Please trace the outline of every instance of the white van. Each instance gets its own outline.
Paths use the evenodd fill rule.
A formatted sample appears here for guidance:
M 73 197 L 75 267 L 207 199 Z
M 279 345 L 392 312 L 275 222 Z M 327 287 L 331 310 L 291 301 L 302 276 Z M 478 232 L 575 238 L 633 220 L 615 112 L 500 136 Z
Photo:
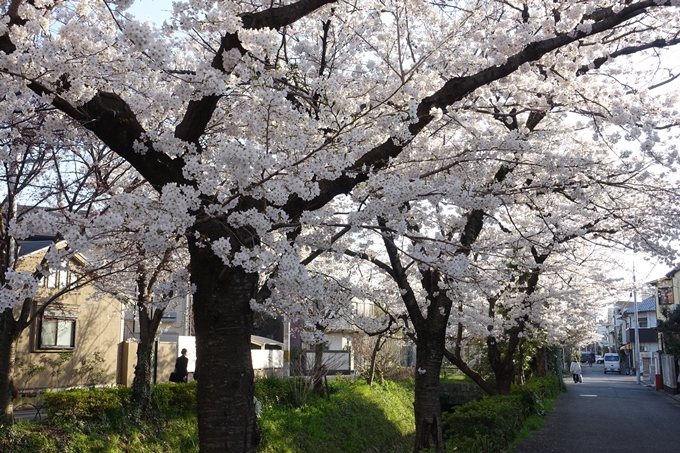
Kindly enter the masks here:
M 604 353 L 604 373 L 611 372 L 617 372 L 621 375 L 621 370 L 620 359 L 619 355 L 616 353 Z

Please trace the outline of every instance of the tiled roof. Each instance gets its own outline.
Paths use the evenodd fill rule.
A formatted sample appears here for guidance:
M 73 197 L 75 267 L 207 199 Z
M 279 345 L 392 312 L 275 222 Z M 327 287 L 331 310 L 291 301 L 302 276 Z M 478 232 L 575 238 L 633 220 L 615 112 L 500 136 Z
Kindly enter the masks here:
M 647 312 L 656 311 L 656 300 L 655 296 L 650 296 L 638 303 L 638 312 Z M 626 309 L 621 314 L 632 314 L 635 310 L 634 306 Z

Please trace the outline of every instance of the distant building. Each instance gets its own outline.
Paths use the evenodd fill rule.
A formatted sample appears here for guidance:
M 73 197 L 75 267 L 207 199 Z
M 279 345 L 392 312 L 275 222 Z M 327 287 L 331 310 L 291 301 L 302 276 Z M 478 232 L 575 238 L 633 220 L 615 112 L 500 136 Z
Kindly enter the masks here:
M 651 296 L 646 298 L 637 304 L 638 320 L 637 328 L 640 345 L 639 350 L 644 374 L 649 374 L 649 366 L 652 360 L 654 352 L 658 351 L 658 335 L 656 330 L 657 324 L 657 305 L 655 296 Z M 622 320 L 621 331 L 622 344 L 621 349 L 625 351 L 629 366 L 634 366 L 635 336 L 636 327 L 635 318 L 635 303 L 631 306 L 622 310 L 620 315 Z
M 648 282 L 656 289 L 657 313 L 657 318 L 661 320 L 665 319 L 663 312 L 666 310 L 675 310 L 680 304 L 680 268 L 677 268 L 665 274 L 662 278 Z

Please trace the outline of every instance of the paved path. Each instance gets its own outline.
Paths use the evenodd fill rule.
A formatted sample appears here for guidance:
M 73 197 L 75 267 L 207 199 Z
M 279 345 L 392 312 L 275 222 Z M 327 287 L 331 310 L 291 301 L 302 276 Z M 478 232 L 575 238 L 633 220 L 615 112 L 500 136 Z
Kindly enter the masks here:
M 583 384 L 574 384 L 571 377 L 564 379 L 569 391 L 555 400 L 555 410 L 549 413 L 541 430 L 532 432 L 532 437 L 523 441 L 514 449 L 513 453 L 585 452 L 590 453 L 680 453 L 680 400 L 636 382 L 636 377 L 609 373 L 605 376 L 602 364 L 596 364 L 591 367 L 583 366 Z
M 35 420 L 46 419 L 46 412 L 43 407 L 39 412 L 36 408 L 24 406 L 21 406 L 18 410 L 14 410 L 14 417 L 15 421 Z

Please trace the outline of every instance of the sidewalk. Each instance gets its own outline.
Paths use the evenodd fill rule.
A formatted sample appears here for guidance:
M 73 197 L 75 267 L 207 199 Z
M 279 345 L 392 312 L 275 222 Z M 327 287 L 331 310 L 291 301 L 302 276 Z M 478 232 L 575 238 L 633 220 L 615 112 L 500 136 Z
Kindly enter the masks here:
M 672 394 L 668 392 L 663 389 L 657 389 L 655 384 L 650 382 L 648 382 L 643 379 L 641 379 L 640 385 L 641 385 L 656 391 L 668 397 L 680 402 L 680 393 L 674 394 Z
M 47 414 L 44 408 L 40 408 L 40 410 L 33 408 L 21 408 L 13 412 L 15 421 L 25 421 L 44 420 L 47 418 Z

